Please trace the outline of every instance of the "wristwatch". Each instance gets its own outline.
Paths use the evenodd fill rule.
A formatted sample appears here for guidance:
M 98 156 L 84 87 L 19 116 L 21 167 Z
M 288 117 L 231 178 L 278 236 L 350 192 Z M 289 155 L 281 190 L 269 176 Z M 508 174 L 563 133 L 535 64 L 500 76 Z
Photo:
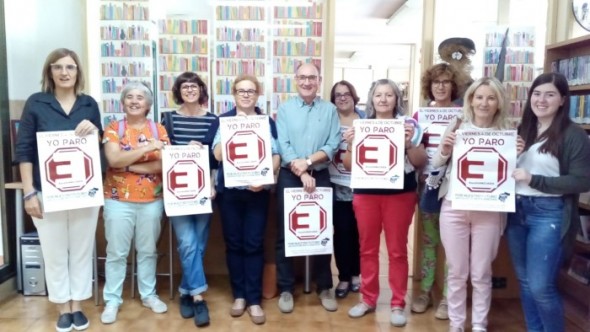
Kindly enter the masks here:
M 309 158 L 306 159 L 306 163 L 308 166 L 312 166 L 312 160 Z

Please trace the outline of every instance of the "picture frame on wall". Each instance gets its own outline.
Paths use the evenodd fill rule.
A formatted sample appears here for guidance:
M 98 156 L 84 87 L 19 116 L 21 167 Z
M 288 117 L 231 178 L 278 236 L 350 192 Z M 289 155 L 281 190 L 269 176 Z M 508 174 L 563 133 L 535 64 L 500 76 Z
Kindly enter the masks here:
M 11 120 L 10 123 L 11 127 L 10 125 L 11 142 L 13 146 L 16 144 L 17 136 L 20 123 L 20 120 Z

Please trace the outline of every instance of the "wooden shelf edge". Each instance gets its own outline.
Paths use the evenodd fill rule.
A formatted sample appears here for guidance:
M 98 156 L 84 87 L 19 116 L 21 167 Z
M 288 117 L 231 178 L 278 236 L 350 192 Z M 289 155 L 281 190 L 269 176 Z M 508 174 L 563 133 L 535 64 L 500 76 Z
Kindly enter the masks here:
M 569 89 L 570 89 L 571 92 L 584 91 L 588 90 L 589 92 L 590 90 L 590 84 L 584 84 L 580 85 L 570 85 Z
M 577 46 L 581 46 L 578 44 L 583 44 L 589 42 L 590 40 L 590 35 L 586 35 L 576 38 L 570 39 L 565 41 L 559 42 L 549 45 L 546 46 L 546 51 L 551 50 L 562 48 L 567 48 Z

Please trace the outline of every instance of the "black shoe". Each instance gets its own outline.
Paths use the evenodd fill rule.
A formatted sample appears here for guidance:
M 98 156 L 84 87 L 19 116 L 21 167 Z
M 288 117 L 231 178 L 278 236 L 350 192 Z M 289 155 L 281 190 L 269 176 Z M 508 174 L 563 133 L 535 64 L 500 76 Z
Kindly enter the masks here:
M 338 298 L 346 298 L 349 292 L 349 288 L 348 287 L 344 289 L 335 288 L 335 296 Z
M 180 296 L 180 311 L 181 317 L 185 319 L 192 318 L 194 315 L 194 310 L 193 305 L 194 307 L 193 297 L 188 294 L 184 294 Z
M 78 331 L 79 331 L 87 329 L 89 326 L 89 322 L 87 318 L 82 311 L 77 311 L 73 313 L 72 312 L 73 328 Z
M 194 302 L 193 306 L 194 310 L 194 320 L 195 324 L 197 327 L 201 327 L 208 326 L 210 322 L 209 312 L 206 301 L 203 300 Z
M 56 331 L 59 332 L 68 332 L 72 330 L 73 326 L 73 317 L 71 313 L 66 313 L 59 316 L 56 326 Z

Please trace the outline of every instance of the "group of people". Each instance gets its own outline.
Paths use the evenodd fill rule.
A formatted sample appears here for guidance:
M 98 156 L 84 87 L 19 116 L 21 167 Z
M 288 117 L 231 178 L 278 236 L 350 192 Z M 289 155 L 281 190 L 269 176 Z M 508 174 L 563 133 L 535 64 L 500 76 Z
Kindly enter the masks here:
M 352 83 L 343 80 L 333 85 L 328 102 L 317 96 L 322 79 L 318 67 L 307 62 L 296 69 L 295 78 L 298 95 L 280 104 L 276 122 L 269 116 L 272 162 L 276 179 L 277 215 L 276 261 L 279 311 L 287 314 L 294 310 L 295 272 L 292 258 L 285 255 L 283 197 L 285 188 L 301 188 L 310 194 L 317 187 L 334 187 L 334 252 L 339 282 L 334 289 L 330 255 L 313 255 L 312 271 L 320 304 L 328 311 L 338 310 L 337 299 L 360 291 L 360 301 L 347 311 L 350 318 L 359 318 L 376 309 L 379 292 L 379 259 L 380 237 L 383 230 L 389 263 L 388 282 L 392 291 L 390 321 L 397 328 L 407 324 L 405 299 L 408 287 L 407 239 L 417 203 L 423 232 L 421 293 L 412 300 L 411 311 L 423 313 L 432 305 L 437 245 L 442 241 L 446 256 L 445 284 L 435 317 L 450 320 L 450 331 L 464 331 L 466 323 L 467 279 L 473 284 L 472 331 L 486 331 L 491 300 L 492 265 L 502 234 L 506 231 L 512 259 L 521 288 L 521 295 L 528 331 L 564 331 L 564 313 L 556 283 L 558 270 L 577 229 L 577 194 L 590 190 L 590 143 L 584 131 L 569 120 L 569 91 L 566 79 L 558 73 L 541 74 L 532 84 L 518 133 L 516 179 L 516 212 L 507 215 L 497 212 L 452 209 L 452 158 L 456 129 L 497 130 L 511 129 L 507 119 L 509 100 L 501 83 L 492 77 L 476 80 L 464 91 L 455 68 L 443 63 L 428 68 L 422 76 L 422 94 L 431 107 L 459 107 L 455 100 L 463 98 L 462 115 L 450 123 L 433 156 L 428 156 L 425 149 L 432 137 L 406 115 L 401 91 L 391 79 L 376 80 L 370 89 L 364 113 L 356 107 L 360 99 Z M 180 109 L 163 114 L 161 124 L 148 119 L 154 95 L 144 83 L 131 82 L 122 87 L 121 96 L 125 119 L 111 122 L 103 132 L 97 102 L 83 93 L 84 77 L 78 55 L 69 49 L 57 49 L 48 56 L 43 68 L 42 91 L 31 96 L 25 104 L 17 140 L 15 160 L 20 166 L 26 212 L 31 216 L 38 231 L 45 260 L 49 300 L 58 305 L 57 331 L 83 330 L 90 326 L 80 302 L 91 297 L 93 247 L 99 207 L 52 212 L 43 212 L 36 132 L 72 130 L 79 136 L 100 135 L 108 167 L 104 181 L 104 224 L 107 243 L 103 297 L 106 304 L 100 320 L 105 324 L 115 323 L 119 311 L 130 246 L 134 243 L 137 254 L 137 275 L 142 304 L 156 313 L 167 312 L 167 305 L 156 294 L 157 241 L 163 212 L 161 151 L 166 144 L 209 146 L 211 155 L 212 196 L 219 208 L 233 300 L 229 313 L 236 318 L 247 312 L 254 324 L 263 324 L 267 318 L 261 305 L 264 240 L 272 186 L 225 187 L 224 181 L 219 117 L 265 114 L 257 105 L 258 97 L 265 92 L 255 76 L 239 75 L 231 86 L 236 107 L 218 117 L 206 109 L 208 97 L 206 84 L 196 73 L 186 72 L 177 77 L 171 92 Z M 404 189 L 352 189 L 343 184 L 332 184 L 328 164 L 337 158 L 350 171 L 354 138 L 353 120 L 362 119 L 404 119 Z M 170 217 L 176 236 L 183 277 L 179 286 L 181 317 L 192 318 L 198 327 L 210 325 L 209 311 L 204 295 L 208 287 L 203 265 L 212 214 Z M 438 188 L 438 204 L 422 204 L 422 197 L 433 185 Z M 423 172 L 428 163 L 430 172 Z

